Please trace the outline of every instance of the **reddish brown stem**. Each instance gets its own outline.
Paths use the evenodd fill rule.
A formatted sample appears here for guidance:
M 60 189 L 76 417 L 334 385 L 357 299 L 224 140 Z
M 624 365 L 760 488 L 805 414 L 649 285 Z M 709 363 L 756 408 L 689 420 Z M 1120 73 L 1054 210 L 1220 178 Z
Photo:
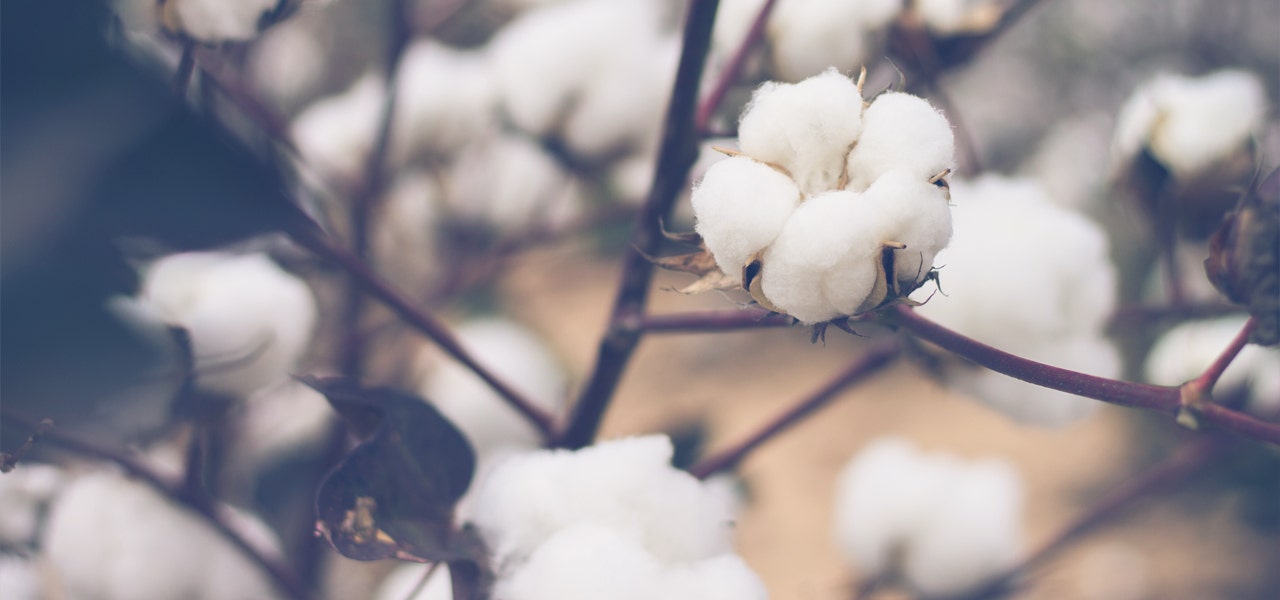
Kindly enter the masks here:
M 1190 383 L 1202 393 L 1209 393 L 1226 370 L 1247 344 L 1250 334 L 1256 327 L 1256 320 L 1250 317 L 1231 343 L 1207 369 L 1197 378 Z
M 698 136 L 694 124 L 697 94 L 709 46 L 718 0 L 694 0 L 690 3 L 682 41 L 682 51 L 665 123 L 657 167 L 649 193 L 632 233 L 608 327 L 600 342 L 594 367 L 574 407 L 568 424 L 557 445 L 578 449 L 592 443 L 610 401 L 641 335 L 640 323 L 645 313 L 653 267 L 647 256 L 655 255 L 663 239 L 661 225 L 687 183 L 689 173 L 697 157 Z
M 767 21 L 777 0 L 766 0 L 753 21 L 746 35 L 721 73 L 712 90 L 699 106 L 695 119 L 695 130 L 699 132 L 706 131 L 712 117 L 719 108 L 728 92 L 737 80 L 751 52 L 763 37 Z
M 1212 403 L 1204 403 L 1188 406 L 1183 404 L 1179 388 L 1127 382 L 1098 377 L 1036 362 L 1007 353 L 952 331 L 922 317 L 909 307 L 897 306 L 886 311 L 881 317 L 888 323 L 896 326 L 921 339 L 990 369 L 1029 383 L 1118 405 L 1146 409 L 1174 416 L 1190 408 L 1198 420 L 1252 439 L 1280 445 L 1280 426 Z
M 690 468 L 688 472 L 701 479 L 734 467 L 752 451 L 819 409 L 825 406 L 849 386 L 861 382 L 892 364 L 901 352 L 895 340 L 882 340 L 872 347 L 860 358 L 822 387 L 770 421 L 758 431 L 732 447 L 701 461 Z
M 693 333 L 720 332 L 748 329 L 792 327 L 796 321 L 790 317 L 760 309 L 728 309 L 721 310 L 653 315 L 648 315 L 643 318 L 640 325 L 641 329 L 647 333 Z

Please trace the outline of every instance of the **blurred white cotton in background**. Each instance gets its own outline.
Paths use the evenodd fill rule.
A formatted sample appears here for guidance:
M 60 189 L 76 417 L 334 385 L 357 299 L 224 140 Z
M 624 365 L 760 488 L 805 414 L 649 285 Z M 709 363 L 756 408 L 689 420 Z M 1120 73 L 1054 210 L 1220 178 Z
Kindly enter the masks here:
M 62 469 L 55 466 L 22 462 L 11 472 L 0 475 L 0 545 L 7 547 L 28 547 L 36 541 L 40 520 L 46 506 L 63 486 L 65 478 Z
M 0 554 L 0 596 L 8 600 L 43 600 L 47 598 L 39 561 L 14 555 L 6 554 Z
M 1082 216 L 1052 203 L 1037 182 L 991 175 L 969 182 L 957 181 L 952 185 L 954 236 L 950 246 L 938 255 L 941 290 L 918 309 L 924 316 L 969 337 L 1025 358 L 1102 377 L 1118 377 L 1121 368 L 1117 351 L 1103 336 L 1104 325 L 1114 308 L 1117 277 L 1109 256 L 1108 243 L 1102 228 Z M 1015 380 L 1001 374 L 965 364 L 948 370 L 948 378 L 954 385 L 1023 422 L 1059 427 L 1092 413 L 1097 402 Z
M 392 144 L 398 155 L 409 158 L 424 154 L 452 156 L 469 142 L 496 125 L 496 81 L 486 55 L 476 52 L 454 49 L 433 40 L 419 40 L 406 49 L 397 70 L 397 93 Z
M 1221 70 L 1197 78 L 1168 73 L 1158 74 L 1138 87 L 1119 113 L 1113 145 L 1113 162 L 1129 161 L 1143 146 L 1177 177 L 1193 176 L 1214 163 L 1226 158 L 1246 144 L 1249 137 L 1258 127 L 1266 111 L 1267 97 L 1264 85 L 1256 75 L 1242 70 Z
M 375 269 L 399 288 L 413 294 L 427 290 L 441 269 L 437 240 L 444 194 L 436 174 L 421 170 L 404 170 L 397 175 L 377 208 L 372 229 L 371 252 Z
M 368 155 L 371 151 L 385 99 L 385 82 L 378 74 L 368 73 L 359 79 L 343 92 L 318 100 L 307 107 L 294 119 L 291 130 L 299 151 L 306 163 L 328 177 L 343 179 L 352 182 L 363 172 Z
M 198 40 L 212 42 L 249 39 L 257 34 L 259 22 L 266 13 L 275 9 L 281 0 L 169 0 L 163 9 L 175 16 L 181 29 Z
M 1247 321 L 1247 316 L 1239 315 L 1206 320 L 1185 322 L 1164 333 L 1151 348 L 1145 363 L 1146 376 L 1152 384 L 1177 386 L 1200 376 L 1232 342 Z M 1225 398 L 1228 394 L 1244 392 L 1247 397 L 1246 409 L 1267 419 L 1280 413 L 1280 350 L 1247 344 L 1235 358 L 1216 384 L 1214 391 L 1219 398 Z
M 263 572 L 200 517 L 171 503 L 146 485 L 109 472 L 94 472 L 79 477 L 64 490 L 52 507 L 41 543 L 56 579 L 71 597 L 96 600 L 166 600 L 177 598 L 200 600 L 236 600 L 279 597 Z M 227 520 L 251 543 L 262 552 L 273 553 L 278 546 L 273 533 L 259 521 L 244 514 L 226 511 Z
M 565 223 L 579 212 L 581 199 L 575 183 L 553 158 L 532 140 L 513 135 L 499 134 L 476 142 L 466 149 L 446 175 L 445 182 L 449 216 L 462 222 L 498 233 L 512 233 L 524 231 L 540 226 Z
M 238 255 L 218 252 L 192 252 L 171 255 L 155 261 L 145 269 L 140 298 L 156 307 L 165 320 L 189 331 L 196 362 L 197 385 L 208 391 L 243 397 L 259 389 L 285 380 L 308 349 L 317 316 L 316 299 L 305 282 L 282 269 L 265 254 Z
M 438 563 L 434 565 L 412 564 L 404 564 L 394 569 L 383 581 L 376 591 L 375 600 L 454 600 L 450 573 L 446 563 Z M 427 573 L 433 571 L 422 587 L 415 594 L 409 595 L 422 580 Z
M 1022 552 L 1023 485 L 1016 471 L 1006 462 L 993 459 L 967 461 L 945 455 L 922 453 L 903 438 L 885 437 L 872 441 L 844 467 L 837 483 L 835 506 L 835 535 L 841 549 L 863 577 L 901 577 L 910 587 L 928 597 L 960 595 L 1014 564 Z

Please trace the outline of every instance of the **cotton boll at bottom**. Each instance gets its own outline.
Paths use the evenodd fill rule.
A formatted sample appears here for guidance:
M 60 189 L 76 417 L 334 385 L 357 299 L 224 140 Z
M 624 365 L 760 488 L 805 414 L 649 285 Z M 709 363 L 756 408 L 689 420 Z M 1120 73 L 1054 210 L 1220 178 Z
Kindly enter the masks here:
M 1148 380 L 1155 384 L 1177 386 L 1200 376 L 1231 343 L 1241 330 L 1247 320 L 1246 316 L 1230 316 L 1216 319 L 1186 322 L 1168 331 L 1159 338 L 1147 356 L 1144 369 Z M 1213 390 L 1220 396 L 1243 390 L 1248 392 L 1247 410 L 1263 417 L 1270 417 L 1280 411 L 1280 350 L 1247 344 L 1239 353 L 1219 379 Z
M 741 272 L 753 255 L 772 243 L 800 202 L 801 194 L 792 180 L 785 175 L 748 157 L 738 156 L 717 162 L 709 168 L 702 180 L 693 190 L 691 202 L 697 222 L 695 227 L 720 267 L 731 280 L 740 282 Z
M 469 369 L 449 360 L 429 366 L 420 383 L 422 394 L 466 435 L 475 450 L 482 456 L 504 448 L 533 449 L 541 444 L 540 435 L 530 423 Z M 476 360 L 503 381 L 508 381 L 536 406 L 550 414 L 558 413 L 563 404 L 567 383 L 562 369 L 544 343 L 528 330 L 513 322 L 497 319 L 471 321 L 458 327 L 455 333 L 460 344 Z
M 806 196 L 835 189 L 844 168 L 844 159 L 861 131 L 862 98 L 854 82 L 834 69 L 829 69 L 796 84 L 765 83 L 756 90 L 742 117 L 738 130 L 742 151 L 753 158 L 779 166 L 788 171 Z
M 442 562 L 435 565 L 404 564 L 392 571 L 378 588 L 374 600 L 453 600 L 451 577 L 447 565 Z M 410 596 L 409 593 L 416 588 L 428 571 L 435 569 L 417 593 Z
M 174 505 L 144 485 L 113 473 L 99 472 L 85 475 L 71 484 L 53 505 L 43 540 L 44 552 L 58 580 L 72 597 L 102 600 L 137 600 L 183 598 L 213 600 L 234 600 L 278 597 L 263 573 L 196 515 Z M 255 540 L 270 531 L 257 523 Z
M 867 108 L 863 116 L 863 129 L 857 143 L 848 155 L 847 163 L 849 182 L 845 189 L 863 191 L 883 174 L 895 169 L 905 169 L 917 178 L 927 180 L 947 169 L 955 169 L 955 149 L 953 132 L 947 119 L 924 99 L 913 95 L 895 92 L 887 92 L 876 97 Z
M 196 360 L 197 384 L 206 390 L 238 397 L 245 396 L 261 388 L 284 380 L 307 350 L 317 314 L 316 301 L 310 289 L 304 282 L 285 271 L 264 254 L 237 255 L 215 252 L 195 252 L 171 255 L 156 261 L 146 269 L 140 297 L 155 306 L 165 320 L 188 330 Z

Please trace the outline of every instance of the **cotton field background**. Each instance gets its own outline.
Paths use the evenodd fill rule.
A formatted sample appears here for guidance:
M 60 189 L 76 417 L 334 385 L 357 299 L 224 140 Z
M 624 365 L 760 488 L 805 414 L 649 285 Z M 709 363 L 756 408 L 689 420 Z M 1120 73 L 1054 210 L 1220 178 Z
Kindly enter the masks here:
M 1273 1 L 905 0 L 10 0 L 1 7 L 0 310 L 0 597 L 7 599 L 442 599 L 1273 598 L 1280 594 L 1280 125 L 1280 5 Z

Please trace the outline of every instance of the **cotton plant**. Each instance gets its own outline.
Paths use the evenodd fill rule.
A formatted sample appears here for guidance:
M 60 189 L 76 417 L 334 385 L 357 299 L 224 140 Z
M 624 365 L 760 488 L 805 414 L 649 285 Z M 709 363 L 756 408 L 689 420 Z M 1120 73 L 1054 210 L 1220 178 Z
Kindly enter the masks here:
M 679 53 L 678 39 L 663 24 L 670 6 L 650 0 L 570 0 L 527 10 L 498 32 L 488 46 L 497 76 L 501 108 L 519 130 L 536 137 L 559 139 L 570 152 L 586 161 L 608 161 L 620 155 L 656 148 Z
M 1211 365 L 1242 329 L 1247 319 L 1243 316 L 1226 316 L 1221 318 L 1185 322 L 1169 330 L 1159 337 L 1147 355 L 1144 368 L 1147 379 L 1155 384 L 1176 386 L 1195 379 Z M 1243 396 L 1245 409 L 1263 418 L 1273 418 L 1280 413 L 1280 350 L 1247 344 L 1226 369 L 1214 387 L 1214 397 L 1225 400 L 1238 394 Z
M 1121 368 L 1119 354 L 1103 332 L 1116 303 L 1117 274 L 1109 256 L 1109 243 L 1101 227 L 1087 218 L 1054 203 L 1038 181 L 989 175 L 971 181 L 957 180 L 953 186 L 955 239 L 938 257 L 944 294 L 935 294 L 916 310 L 931 320 L 1004 351 L 1033 360 L 1102 377 L 1117 377 Z M 970 364 L 948 363 L 943 368 L 949 383 L 1021 422 L 1059 428 L 1092 414 L 1099 404 L 1086 398 L 1030 384 Z
M 934 258 L 952 236 L 947 176 L 954 165 L 954 140 L 948 120 L 919 96 L 888 91 L 864 103 L 859 85 L 833 69 L 796 84 L 767 83 L 757 89 L 738 126 L 740 151 L 710 167 L 691 195 L 696 230 L 719 270 L 719 286 L 743 286 L 761 306 L 811 324 L 869 311 L 919 286 L 932 270 Z
M 670 466 L 673 449 L 670 440 L 660 435 L 607 441 L 578 451 L 548 450 L 515 455 L 501 463 L 479 486 L 472 520 L 489 546 L 498 578 L 493 596 L 510 600 L 614 598 L 766 598 L 765 588 L 753 572 L 732 551 L 732 524 L 729 505 L 691 476 Z
M 266 255 L 261 253 L 239 254 L 211 251 L 173 254 L 156 260 L 145 268 L 140 299 L 153 307 L 164 320 L 189 332 L 197 385 L 204 390 L 242 399 L 263 388 L 285 382 L 308 350 L 318 314 L 315 296 L 305 282 L 281 268 Z
M 135 600 L 186 598 L 207 600 L 281 597 L 262 571 L 205 520 L 144 484 L 108 470 L 82 474 L 69 483 L 52 505 L 40 543 L 57 586 L 76 598 Z M 235 531 L 263 553 L 278 553 L 279 543 L 269 528 L 251 516 L 220 505 L 212 509 L 222 512 Z
M 1023 521 L 1024 483 L 1014 467 L 999 459 L 966 460 L 945 454 L 923 452 L 902 437 L 888 436 L 871 441 L 843 467 L 836 486 L 835 509 L 835 539 L 845 557 L 863 576 L 901 582 L 925 597 L 957 596 L 970 592 L 1011 567 L 1022 555 L 1024 543 Z

